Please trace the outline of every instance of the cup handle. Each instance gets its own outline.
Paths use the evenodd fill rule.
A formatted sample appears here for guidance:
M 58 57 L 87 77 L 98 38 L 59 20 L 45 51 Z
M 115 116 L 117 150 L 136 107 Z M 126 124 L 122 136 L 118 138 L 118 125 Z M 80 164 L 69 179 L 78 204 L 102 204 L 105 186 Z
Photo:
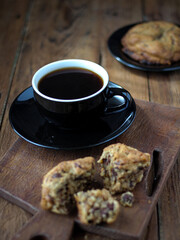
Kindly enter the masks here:
M 126 90 L 122 88 L 118 87 L 108 87 L 107 94 L 106 93 L 107 100 L 107 104 L 105 108 L 104 113 L 107 114 L 118 113 L 123 111 L 127 109 L 128 105 L 129 106 L 132 99 L 130 93 Z M 121 104 L 113 104 L 113 107 L 111 103 L 110 105 L 110 101 L 112 101 L 115 96 L 120 96 L 124 99 L 124 103 Z M 120 101 L 118 102 L 120 103 Z

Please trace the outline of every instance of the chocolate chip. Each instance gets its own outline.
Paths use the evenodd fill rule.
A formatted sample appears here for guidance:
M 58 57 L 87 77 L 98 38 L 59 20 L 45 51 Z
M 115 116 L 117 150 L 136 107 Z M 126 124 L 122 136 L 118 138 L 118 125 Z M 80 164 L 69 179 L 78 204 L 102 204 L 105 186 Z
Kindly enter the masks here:
M 82 178 L 84 177 L 80 176 L 74 179 L 75 181 L 82 180 L 84 179 Z
M 106 164 L 107 159 L 105 158 L 102 159 L 103 164 Z
M 130 180 L 129 185 L 130 188 L 133 188 L 134 186 L 134 182 Z
M 93 223 L 93 220 L 88 220 L 88 223 L 91 224 Z
M 107 215 L 109 210 L 109 208 L 102 208 L 101 211 L 101 215 Z
M 83 169 L 81 165 L 77 163 L 74 164 L 75 166 L 76 167 Z
M 54 204 L 54 198 L 49 195 L 48 194 L 49 201 L 53 206 Z
M 127 206 L 131 206 L 132 205 L 134 201 L 134 197 L 133 193 L 127 192 L 125 194 L 124 192 L 121 196 L 121 201 L 123 205 Z
M 107 206 L 109 209 L 110 210 L 114 210 L 114 204 L 112 203 L 108 203 Z
M 53 178 L 61 178 L 63 176 L 59 173 L 55 173 L 52 177 Z
M 112 174 L 115 178 L 117 176 L 117 172 L 113 169 L 111 169 Z
M 102 159 L 103 163 L 103 164 L 107 165 L 111 164 L 110 163 L 111 156 L 109 154 L 107 157 Z
M 97 211 L 100 209 L 98 207 L 94 208 L 93 209 L 93 214 L 96 210 Z
M 171 42 L 173 46 L 175 43 L 174 39 L 171 37 Z
M 59 189 L 58 191 L 57 189 L 57 193 L 61 193 L 63 189 Z

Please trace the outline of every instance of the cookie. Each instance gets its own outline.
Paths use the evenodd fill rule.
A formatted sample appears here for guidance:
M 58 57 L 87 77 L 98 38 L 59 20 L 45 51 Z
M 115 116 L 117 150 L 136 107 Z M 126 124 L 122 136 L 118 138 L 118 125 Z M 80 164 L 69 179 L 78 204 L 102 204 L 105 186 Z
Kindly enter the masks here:
M 85 224 L 99 224 L 103 222 L 106 223 L 111 223 L 115 221 L 118 215 L 120 209 L 118 201 L 115 200 L 111 195 L 108 190 L 104 189 L 101 190 L 99 189 L 95 190 L 90 190 L 86 192 L 81 191 L 76 194 L 75 193 L 75 198 L 78 210 L 78 215 L 81 222 Z
M 74 196 L 75 192 L 81 191 L 87 188 L 87 186 L 92 180 L 94 176 L 95 159 L 92 157 L 86 157 L 70 161 L 65 161 L 60 163 L 51 170 L 45 175 L 43 179 L 42 188 L 41 207 L 44 209 L 49 210 L 55 213 L 62 214 L 68 214 L 75 203 Z
M 118 144 L 113 144 L 105 148 L 98 162 L 100 165 L 100 174 L 103 179 L 104 187 L 109 190 L 111 194 L 120 193 L 125 191 L 134 189 L 137 183 L 141 182 L 143 178 L 144 172 L 150 165 L 150 153 L 144 153 L 134 148 L 124 145 L 126 144 L 116 143 Z
M 152 64 L 169 65 L 180 60 L 180 28 L 177 26 L 175 24 L 163 21 L 151 21 L 139 24 L 138 24 L 131 28 L 124 36 L 121 40 L 121 43 L 123 47 L 122 50 L 126 54 L 133 59 L 138 61 L 142 63 Z

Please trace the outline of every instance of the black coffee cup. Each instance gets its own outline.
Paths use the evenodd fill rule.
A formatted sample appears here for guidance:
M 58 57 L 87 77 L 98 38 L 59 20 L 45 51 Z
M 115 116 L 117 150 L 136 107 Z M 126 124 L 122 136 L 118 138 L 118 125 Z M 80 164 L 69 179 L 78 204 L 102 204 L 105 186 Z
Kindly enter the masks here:
M 67 60 L 62 60 L 50 63 L 39 69 L 34 75 L 32 81 L 32 85 L 34 92 L 34 97 L 41 112 L 50 122 L 60 125 L 63 127 L 78 127 L 91 122 L 96 121 L 97 116 L 118 113 L 126 109 L 130 100 L 130 95 L 126 90 L 119 87 L 117 88 L 109 88 L 109 77 L 107 71 L 101 66 L 91 61 L 76 59 L 69 59 Z M 109 102 L 114 98 L 116 96 L 123 98 L 123 104 L 110 106 Z

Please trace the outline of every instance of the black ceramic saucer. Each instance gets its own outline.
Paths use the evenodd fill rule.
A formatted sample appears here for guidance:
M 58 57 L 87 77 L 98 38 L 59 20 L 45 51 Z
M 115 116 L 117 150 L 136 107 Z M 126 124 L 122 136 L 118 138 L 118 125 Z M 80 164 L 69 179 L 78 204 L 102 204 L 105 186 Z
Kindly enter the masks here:
M 10 122 L 12 127 L 17 134 L 27 141 L 33 144 L 43 147 L 55 149 L 62 149 L 66 150 L 79 149 L 86 148 L 99 145 L 107 142 L 115 138 L 127 130 L 132 123 L 135 117 L 136 110 L 136 106 L 134 101 L 130 95 L 130 99 L 129 104 L 125 110 L 120 113 L 116 113 L 100 116 L 96 120 L 93 124 L 90 124 L 82 128 L 72 129 L 64 129 L 57 125 L 51 123 L 43 117 L 39 111 L 37 106 L 34 100 L 32 87 L 30 87 L 25 90 L 16 98 L 12 104 L 10 109 L 9 116 Z M 110 83 L 111 87 L 116 86 L 117 88 L 117 85 L 113 83 Z M 121 97 L 117 100 L 121 105 Z
M 108 42 L 108 47 L 111 53 L 116 60 L 125 65 L 131 68 L 140 70 L 144 71 L 155 72 L 164 72 L 169 71 L 180 70 L 180 61 L 173 63 L 169 66 L 170 65 L 149 65 L 144 63 L 144 64 L 134 60 L 127 56 L 122 50 L 121 39 L 130 28 L 142 22 L 137 23 L 133 24 L 121 28 L 116 31 L 109 37 Z

